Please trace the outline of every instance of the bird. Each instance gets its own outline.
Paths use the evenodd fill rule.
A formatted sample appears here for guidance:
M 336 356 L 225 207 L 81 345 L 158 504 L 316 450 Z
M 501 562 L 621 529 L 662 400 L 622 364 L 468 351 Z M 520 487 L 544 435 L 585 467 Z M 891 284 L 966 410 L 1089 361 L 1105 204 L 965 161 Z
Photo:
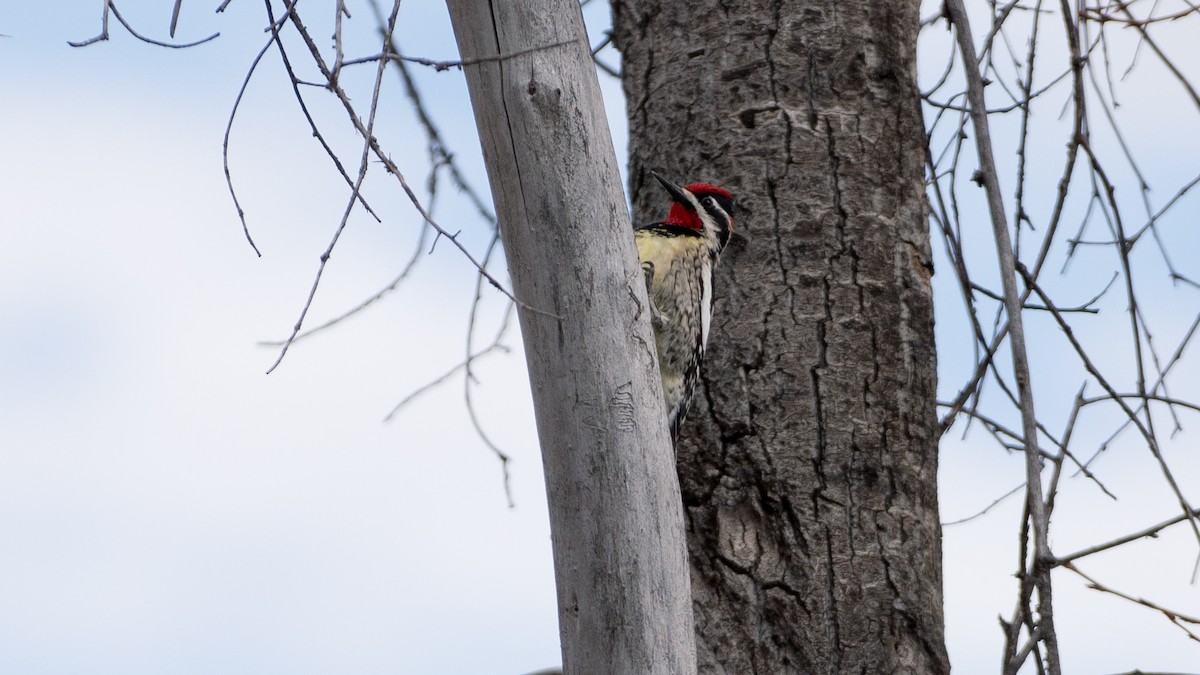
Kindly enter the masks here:
M 634 228 L 635 241 L 647 289 L 668 424 L 674 446 L 694 389 L 712 323 L 713 273 L 733 232 L 734 198 L 728 190 L 706 182 L 697 182 L 681 187 L 651 170 L 652 175 L 670 195 L 671 203 L 666 219 Z

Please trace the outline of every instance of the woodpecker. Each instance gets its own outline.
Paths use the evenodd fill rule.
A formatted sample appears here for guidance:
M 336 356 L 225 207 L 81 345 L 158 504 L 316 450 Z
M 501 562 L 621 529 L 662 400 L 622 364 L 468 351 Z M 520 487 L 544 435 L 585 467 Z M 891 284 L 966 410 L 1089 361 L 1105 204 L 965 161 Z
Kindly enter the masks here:
M 733 230 L 733 197 L 727 190 L 708 183 L 695 183 L 680 187 L 652 171 L 651 175 L 665 188 L 672 200 L 667 219 L 635 228 L 635 241 L 647 287 L 668 422 L 674 444 L 694 388 L 711 324 L 713 296 L 713 272 Z

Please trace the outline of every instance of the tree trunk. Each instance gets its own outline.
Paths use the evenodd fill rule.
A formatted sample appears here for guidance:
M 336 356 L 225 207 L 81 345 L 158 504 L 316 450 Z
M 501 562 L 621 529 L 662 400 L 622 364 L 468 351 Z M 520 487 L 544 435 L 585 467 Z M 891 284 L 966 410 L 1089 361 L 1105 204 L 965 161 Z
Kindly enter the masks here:
M 449 4 L 481 140 L 519 311 L 546 474 L 557 583 L 565 673 L 640 673 L 671 675 L 695 672 L 695 646 L 681 499 L 666 425 L 644 282 L 638 264 L 612 143 L 577 0 L 451 0 Z
M 929 238 L 923 178 L 924 136 L 914 73 L 918 1 L 822 0 L 732 3 L 614 0 L 615 41 L 621 50 L 631 132 L 631 176 L 636 218 L 646 222 L 664 214 L 647 172 L 656 169 L 679 181 L 707 180 L 731 188 L 740 203 L 735 225 L 752 237 L 746 246 L 728 251 L 720 269 L 713 323 L 702 380 L 678 449 L 691 559 L 700 673 L 946 673 L 949 669 L 943 638 L 940 531 L 936 494 L 937 426 Z

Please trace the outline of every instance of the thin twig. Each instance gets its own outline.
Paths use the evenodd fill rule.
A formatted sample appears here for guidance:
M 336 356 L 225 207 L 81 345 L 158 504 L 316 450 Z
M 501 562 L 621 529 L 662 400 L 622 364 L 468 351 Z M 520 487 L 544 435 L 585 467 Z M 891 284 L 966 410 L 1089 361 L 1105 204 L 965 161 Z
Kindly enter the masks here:
M 1047 663 L 1051 675 L 1061 675 L 1057 641 L 1053 619 L 1052 589 L 1048 563 L 1052 559 L 1048 539 L 1048 517 L 1041 482 L 1042 458 L 1038 451 L 1037 428 L 1022 317 L 1022 301 L 1016 289 L 1016 267 L 995 164 L 981 76 L 965 7 L 962 0 L 946 0 L 946 7 L 955 32 L 964 65 L 972 125 L 975 131 L 975 143 L 990 213 L 1004 293 L 1014 373 L 1016 378 L 1025 446 L 1027 505 L 1032 525 L 1035 547 L 1032 568 L 1039 596 L 1039 626 L 1041 642 L 1046 646 Z
M 1200 643 L 1200 636 L 1184 624 L 1200 626 L 1200 619 L 1176 612 L 1156 603 L 1118 591 L 1102 584 L 1090 576 L 1084 573 L 1071 563 L 1064 563 L 1063 567 L 1077 574 L 1089 582 L 1088 587 L 1098 591 L 1116 596 L 1131 602 L 1159 612 L 1172 623 L 1185 632 L 1190 639 Z
M 1010 497 L 1016 494 L 1025 487 L 1025 483 L 1023 482 L 998 497 L 981 510 L 971 515 L 955 520 L 941 523 L 943 527 L 947 527 L 966 523 L 978 519 L 1006 500 Z
M 413 63 L 430 67 L 439 72 L 455 68 L 460 69 L 467 66 L 507 60 L 527 54 L 576 43 L 578 40 L 570 39 L 498 55 L 457 60 L 437 60 L 420 57 L 407 56 L 396 53 L 380 53 L 345 61 L 342 66 L 350 66 L 374 62 L 383 59 Z
M 144 42 L 165 48 L 180 49 L 188 48 L 203 44 L 219 37 L 220 33 L 215 33 L 205 38 L 191 42 L 176 44 L 168 43 L 152 39 L 137 32 L 121 15 L 118 11 L 115 3 L 109 0 L 109 7 L 111 7 L 112 15 L 125 27 L 128 32 L 136 38 Z
M 479 359 L 493 352 L 500 351 L 507 353 L 511 351 L 509 347 L 498 342 L 496 342 L 477 352 L 433 380 L 418 388 L 406 396 L 391 409 L 383 419 L 384 422 L 389 422 L 412 402 L 421 396 L 447 381 L 453 376 L 467 367 L 469 363 Z
M 1181 514 L 1165 521 L 1138 531 L 1103 543 L 1088 547 L 1064 556 L 1056 557 L 1055 566 L 1065 565 L 1077 560 L 1098 553 L 1112 549 L 1143 538 L 1154 538 L 1162 531 L 1187 519 L 1189 514 Z M 1193 511 L 1190 517 L 1200 517 L 1200 511 Z
M 390 283 L 366 298 L 353 307 L 315 327 L 301 332 L 292 339 L 293 345 L 315 334 L 339 324 L 371 306 L 399 287 L 414 269 L 421 256 L 428 229 L 423 227 L 413 253 L 400 272 Z M 281 347 L 287 340 L 275 340 L 271 341 L 260 341 L 257 345 L 267 347 Z
M 111 0 L 101 0 L 102 4 L 102 26 L 99 34 L 91 38 L 81 41 L 67 41 L 68 45 L 75 47 L 83 47 L 99 41 L 105 41 L 109 39 L 109 19 L 111 4 Z
M 299 333 L 313 301 L 330 257 L 348 223 L 355 204 L 361 199 L 360 191 L 369 167 L 369 159 L 375 138 L 373 133 L 378 106 L 380 99 L 379 95 L 386 63 L 381 61 L 377 69 L 372 96 L 365 128 L 360 127 L 360 132 L 364 142 L 360 157 L 359 170 L 343 215 L 326 249 L 319 258 L 319 265 L 307 298 L 290 336 L 284 343 L 276 360 L 267 371 L 268 375 L 281 363 L 292 343 Z M 393 29 L 399 9 L 400 0 L 396 0 L 389 21 L 389 28 Z M 290 8 L 293 22 L 299 27 L 298 19 L 293 2 Z M 324 72 L 332 87 L 336 88 L 331 72 Z M 271 14 L 271 0 L 265 0 L 269 16 L 274 24 Z M 276 31 L 276 42 L 283 48 Z
M 273 43 L 273 37 L 263 47 L 254 58 L 241 84 L 225 128 L 222 146 L 222 156 L 223 166 L 226 183 L 242 226 L 245 238 L 258 257 L 262 256 L 250 233 L 243 209 L 237 196 L 232 179 L 229 161 L 229 141 L 234 120 L 250 81 L 260 62 Z
M 1195 512 L 1181 490 L 1173 473 L 1170 469 L 1160 451 L 1157 440 L 1152 428 L 1142 423 L 1135 411 L 1131 409 L 1094 364 L 1076 338 L 1071 328 L 1062 315 L 1051 309 L 1051 314 L 1059 324 L 1061 331 L 1071 344 L 1087 370 L 1108 394 L 1110 399 L 1118 405 L 1146 441 L 1149 449 L 1159 464 L 1163 474 L 1185 514 L 1191 514 Z M 1048 305 L 1053 306 L 1044 293 L 1023 268 L 1019 268 L 1025 275 L 1026 284 L 1036 292 Z M 1197 519 L 1189 515 L 1188 520 L 1195 537 L 1200 543 L 1200 530 L 1197 526 Z M 1144 384 L 1139 389 L 1138 397 L 1145 401 L 1149 401 L 1149 396 L 1145 393 Z
M 169 31 L 170 37 L 174 38 L 183 0 L 175 0 L 174 8 L 173 8 Z
M 374 154 L 391 175 L 395 176 L 406 195 L 425 221 L 442 237 L 449 239 L 478 271 L 487 279 L 490 284 L 523 309 L 555 319 L 561 319 L 557 314 L 531 306 L 515 298 L 495 277 L 485 270 L 462 242 L 435 221 L 425 208 L 397 166 L 387 154 L 383 152 L 377 140 L 367 132 L 348 97 L 340 87 L 332 86 L 331 89 L 338 97 L 359 134 L 368 140 L 368 144 Z M 313 56 L 314 62 L 324 77 L 328 80 L 331 73 L 320 53 L 319 49 L 297 14 L 294 0 L 284 0 L 292 10 L 290 19 Z

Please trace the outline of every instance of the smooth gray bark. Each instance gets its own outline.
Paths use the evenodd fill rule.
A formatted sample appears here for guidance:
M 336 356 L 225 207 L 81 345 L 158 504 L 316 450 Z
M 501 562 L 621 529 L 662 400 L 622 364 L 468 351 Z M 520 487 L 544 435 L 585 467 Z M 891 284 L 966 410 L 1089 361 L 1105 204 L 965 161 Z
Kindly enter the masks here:
M 695 648 L 681 499 L 664 415 L 645 290 L 595 72 L 577 0 L 450 0 L 449 5 L 480 134 L 515 295 L 524 305 L 519 311 L 546 474 L 558 593 L 565 673 L 679 674 L 695 672 Z
M 615 40 L 623 55 L 623 80 L 628 99 L 635 217 L 647 221 L 663 215 L 648 170 L 658 170 L 681 181 L 704 180 L 730 187 L 740 202 L 735 226 L 753 237 L 748 245 L 728 251 L 718 274 L 714 315 L 700 390 L 689 414 L 678 449 L 692 569 L 700 673 L 946 673 L 949 669 L 943 638 L 940 531 L 936 496 L 937 432 L 930 249 L 923 172 L 925 138 L 915 80 L 917 0 L 750 0 L 741 3 L 614 0 Z

